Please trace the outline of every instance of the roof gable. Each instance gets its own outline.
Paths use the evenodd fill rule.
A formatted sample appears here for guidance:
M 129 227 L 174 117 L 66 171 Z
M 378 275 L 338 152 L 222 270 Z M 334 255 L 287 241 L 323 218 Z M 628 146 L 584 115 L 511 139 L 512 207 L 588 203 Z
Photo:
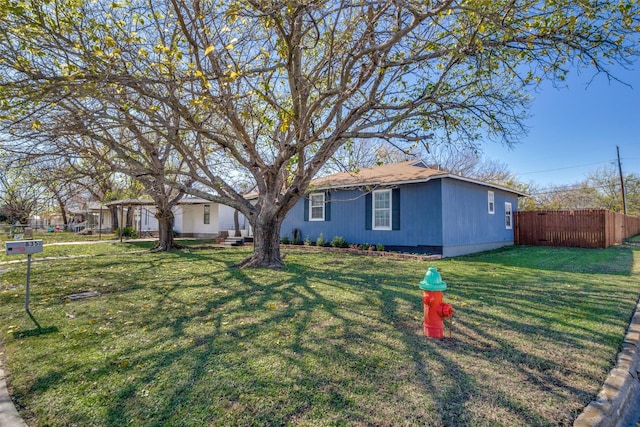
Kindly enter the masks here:
M 369 185 L 398 184 L 398 183 L 426 181 L 435 176 L 446 176 L 447 172 L 437 170 L 429 168 L 420 160 L 414 160 L 360 169 L 356 172 L 341 172 L 312 180 L 310 184 L 310 188 L 326 188 L 347 187 Z

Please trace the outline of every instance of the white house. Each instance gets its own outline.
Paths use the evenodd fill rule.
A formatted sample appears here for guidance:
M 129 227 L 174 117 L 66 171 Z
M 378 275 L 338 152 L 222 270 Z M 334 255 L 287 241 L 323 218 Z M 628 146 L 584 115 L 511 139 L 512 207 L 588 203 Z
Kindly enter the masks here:
M 93 213 L 89 212 L 87 216 L 87 228 L 95 228 L 110 229 L 112 228 L 110 207 L 116 206 L 118 223 L 127 225 L 128 223 L 141 235 L 148 234 L 150 235 L 155 233 L 159 230 L 158 222 L 155 216 L 156 208 L 152 199 L 134 199 L 130 198 L 120 200 L 112 201 L 105 204 L 105 210 L 100 212 L 98 215 L 93 208 Z M 90 221 L 93 216 L 93 222 Z
M 183 198 L 174 209 L 174 230 L 182 237 L 216 237 L 219 233 L 219 204 L 197 198 Z
M 174 212 L 175 216 L 174 229 L 180 237 L 218 237 L 223 231 L 234 232 L 234 209 L 228 206 L 212 202 L 204 199 L 192 197 L 185 197 L 177 205 Z M 239 227 L 243 236 L 251 236 L 249 221 L 240 213 L 238 213 Z
M 184 197 L 174 208 L 174 229 L 180 237 L 192 237 L 211 238 L 218 237 L 223 231 L 234 232 L 234 209 L 230 207 L 199 198 L 191 197 Z M 158 222 L 155 216 L 156 209 L 152 199 L 125 199 L 108 202 L 106 206 L 117 206 L 119 222 L 125 223 L 129 210 L 133 210 L 134 221 L 132 222 L 133 228 L 141 234 L 154 234 L 159 230 Z M 249 221 L 239 212 L 238 217 L 240 229 L 243 236 L 251 236 Z M 102 221 L 111 220 L 109 209 L 105 209 Z
M 111 212 L 108 206 L 103 205 L 99 202 L 87 202 L 83 207 L 82 212 L 80 212 L 80 217 L 85 219 L 83 222 L 76 222 L 75 227 L 80 231 L 84 229 L 99 230 L 106 232 L 112 231 L 113 228 Z

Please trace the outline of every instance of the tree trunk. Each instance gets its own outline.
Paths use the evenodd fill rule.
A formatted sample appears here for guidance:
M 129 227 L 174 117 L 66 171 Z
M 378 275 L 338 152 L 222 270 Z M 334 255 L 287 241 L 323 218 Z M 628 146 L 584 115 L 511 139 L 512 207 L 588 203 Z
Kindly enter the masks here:
M 134 221 L 135 217 L 134 215 L 135 207 L 134 207 L 130 205 L 130 206 L 127 207 L 126 219 L 126 223 L 125 227 L 131 227 L 135 229 Z
M 115 230 L 121 228 L 119 227 L 118 206 L 113 204 L 110 208 L 111 215 L 112 221 L 112 231 L 115 232 Z
M 55 193 L 55 197 L 59 207 L 63 221 L 63 228 L 65 231 L 69 231 L 68 225 L 69 223 L 66 210 L 65 205 L 58 193 Z
M 284 265 L 280 253 L 280 238 L 281 218 L 274 212 L 264 212 L 264 209 L 257 217 L 253 225 L 254 251 L 252 256 L 244 260 L 236 266 L 239 268 L 253 267 L 279 269 Z
M 234 217 L 233 215 L 234 223 L 234 233 L 235 233 L 233 237 L 238 237 L 240 236 L 239 225 L 239 214 L 238 210 L 234 210 Z
M 159 229 L 159 239 L 157 245 L 151 250 L 155 252 L 162 251 L 169 251 L 169 250 L 181 247 L 181 246 L 175 243 L 173 235 L 174 214 L 170 207 L 167 209 L 157 209 L 155 216 L 158 221 Z

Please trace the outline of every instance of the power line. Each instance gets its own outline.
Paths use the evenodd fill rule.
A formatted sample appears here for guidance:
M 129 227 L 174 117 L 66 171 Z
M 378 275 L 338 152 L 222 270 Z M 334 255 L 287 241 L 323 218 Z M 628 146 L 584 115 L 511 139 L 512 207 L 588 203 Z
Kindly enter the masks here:
M 542 173 L 557 171 L 563 170 L 572 169 L 583 167 L 590 166 L 607 163 L 613 163 L 616 161 L 614 160 L 610 160 L 608 161 L 602 161 L 593 163 L 571 166 L 570 166 L 559 168 L 536 171 L 522 173 L 518 173 L 515 175 L 526 175 Z
M 539 191 L 529 192 L 527 193 L 533 196 L 540 195 L 558 193 L 565 193 L 582 191 L 587 190 L 595 190 L 609 188 L 612 186 L 605 184 L 602 185 L 594 186 L 565 186 L 567 187 L 560 186 L 548 187 L 539 189 Z

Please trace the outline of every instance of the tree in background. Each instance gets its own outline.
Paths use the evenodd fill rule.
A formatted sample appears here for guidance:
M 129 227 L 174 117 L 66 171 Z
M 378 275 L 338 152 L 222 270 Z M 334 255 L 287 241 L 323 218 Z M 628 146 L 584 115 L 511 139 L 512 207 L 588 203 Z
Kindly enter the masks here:
M 37 211 L 48 204 L 50 196 L 46 188 L 33 181 L 34 171 L 25 166 L 14 161 L 8 162 L 7 156 L 3 155 L 0 159 L 0 214 L 5 220 L 11 224 L 15 224 L 16 222 L 27 223 L 28 219 Z
M 535 186 L 528 192 L 531 196 L 532 205 L 526 207 L 529 210 L 541 209 L 546 210 L 581 209 L 608 209 L 620 213 L 624 212 L 620 182 L 620 178 L 617 168 L 610 166 L 590 171 L 586 179 L 580 182 L 570 185 L 561 185 L 543 189 Z M 631 215 L 640 215 L 640 177 L 633 173 L 624 174 L 625 190 L 627 206 L 627 213 Z
M 585 181 L 571 185 L 560 185 L 545 189 L 538 188 L 531 193 L 534 204 L 531 210 L 539 209 L 546 210 L 581 209 L 598 208 L 597 197 L 598 190 L 593 188 Z
M 620 213 L 624 212 L 620 176 L 617 168 L 613 166 L 599 168 L 590 172 L 585 182 L 596 191 L 593 204 L 598 207 L 612 210 Z M 625 190 L 625 195 L 628 214 L 635 215 L 640 214 L 640 177 L 633 173 L 623 174 Z
M 597 72 L 606 72 L 606 63 L 628 61 L 637 51 L 638 4 L 634 1 L 541 2 L 532 0 L 478 1 L 379 1 L 359 2 L 233 1 L 222 3 L 173 0 L 98 2 L 60 0 L 53 3 L 25 2 L 2 8 L 0 97 L 7 122 L 21 125 L 5 132 L 41 128 L 43 116 L 63 118 L 61 106 L 79 100 L 92 112 L 81 119 L 88 126 L 102 126 L 101 116 L 106 112 L 144 114 L 152 132 L 167 132 L 172 124 L 162 120 L 159 110 L 180 119 L 172 137 L 162 139 L 162 144 L 171 144 L 187 165 L 186 181 L 165 176 L 165 182 L 180 190 L 238 209 L 250 220 L 255 234 L 254 254 L 242 265 L 281 267 L 279 240 L 281 220 L 305 192 L 311 180 L 340 147 L 352 141 L 372 139 L 388 141 L 401 148 L 443 141 L 473 148 L 484 138 L 512 144 L 522 132 L 529 90 L 544 79 L 562 79 L 570 67 L 588 67 Z M 257 192 L 255 203 L 247 201 L 236 185 L 238 177 L 250 178 Z
M 64 229 L 68 230 L 71 218 L 70 211 L 73 209 L 78 210 L 89 197 L 89 195 L 82 184 L 73 179 L 73 176 L 66 160 L 60 157 L 44 159 L 39 157 L 35 162 L 30 156 L 17 156 L 14 151 L 14 156 L 21 158 L 21 162 L 29 165 L 28 168 L 36 173 L 31 173 L 30 182 L 34 185 L 40 186 L 49 195 L 52 211 L 56 206 L 55 210 L 61 216 Z
M 101 201 L 112 201 L 115 194 L 137 197 L 143 194 L 153 199 L 159 230 L 159 240 L 153 251 L 173 249 L 176 245 L 173 234 L 174 215 L 173 208 L 183 198 L 184 190 L 167 184 L 168 180 L 188 188 L 191 179 L 184 172 L 184 161 L 169 140 L 181 137 L 179 116 L 161 104 L 154 103 L 143 108 L 139 103 L 136 108 L 123 108 L 122 103 L 134 104 L 120 88 L 107 87 L 100 94 L 102 98 L 83 96 L 61 99 L 39 114 L 37 124 L 18 121 L 11 124 L 7 131 L 20 135 L 20 139 L 11 141 L 11 151 L 41 167 L 54 162 L 61 163 L 61 168 L 47 177 L 47 185 L 57 189 L 62 182 L 69 182 L 80 177 L 92 179 L 105 174 L 109 175 L 101 183 L 110 185 L 109 191 L 102 191 Z M 126 175 L 138 182 L 142 187 L 132 192 L 111 186 L 115 181 L 110 178 L 117 174 Z M 133 223 L 133 211 L 129 208 L 127 222 L 118 226 L 117 206 L 111 206 L 114 228 L 120 228 Z

